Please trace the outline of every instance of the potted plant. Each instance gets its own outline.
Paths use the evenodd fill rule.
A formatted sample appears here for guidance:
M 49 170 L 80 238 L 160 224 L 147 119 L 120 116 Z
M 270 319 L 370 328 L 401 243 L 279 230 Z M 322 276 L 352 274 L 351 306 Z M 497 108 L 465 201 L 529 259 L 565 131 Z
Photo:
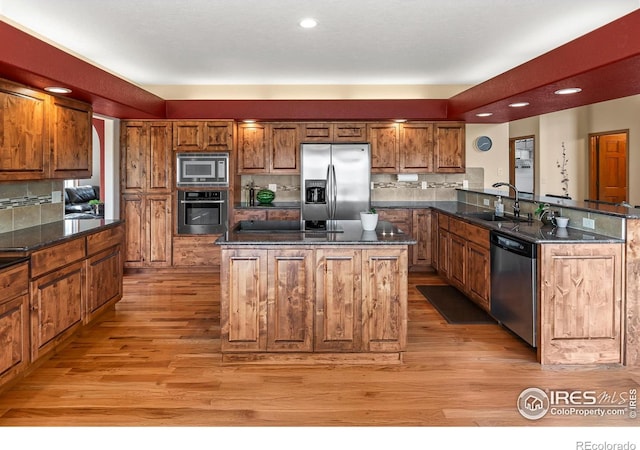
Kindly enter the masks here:
M 375 230 L 378 222 L 378 214 L 375 208 L 372 207 L 367 211 L 360 212 L 361 223 L 363 231 L 371 231 Z
M 93 207 L 94 213 L 96 215 L 101 215 L 101 210 L 100 212 L 101 206 L 104 203 L 99 200 L 95 199 L 93 199 L 89 201 L 88 204 Z

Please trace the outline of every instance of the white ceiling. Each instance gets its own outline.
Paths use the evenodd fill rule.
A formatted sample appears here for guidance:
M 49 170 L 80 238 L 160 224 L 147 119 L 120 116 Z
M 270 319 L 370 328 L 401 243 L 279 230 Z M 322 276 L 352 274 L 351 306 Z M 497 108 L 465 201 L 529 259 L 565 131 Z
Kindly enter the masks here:
M 219 0 L 0 0 L 0 13 L 3 20 L 140 86 L 173 85 L 474 85 L 493 77 L 635 10 L 640 6 L 640 0 Z M 320 23 L 315 29 L 305 30 L 298 26 L 298 20 L 310 15 Z

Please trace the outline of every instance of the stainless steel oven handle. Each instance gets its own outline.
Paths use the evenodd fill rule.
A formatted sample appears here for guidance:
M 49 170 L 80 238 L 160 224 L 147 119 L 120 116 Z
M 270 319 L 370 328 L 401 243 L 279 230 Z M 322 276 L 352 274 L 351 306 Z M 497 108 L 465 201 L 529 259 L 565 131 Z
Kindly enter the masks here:
M 226 202 L 225 200 L 181 200 L 180 203 L 185 204 L 202 204 L 211 203 L 222 204 Z

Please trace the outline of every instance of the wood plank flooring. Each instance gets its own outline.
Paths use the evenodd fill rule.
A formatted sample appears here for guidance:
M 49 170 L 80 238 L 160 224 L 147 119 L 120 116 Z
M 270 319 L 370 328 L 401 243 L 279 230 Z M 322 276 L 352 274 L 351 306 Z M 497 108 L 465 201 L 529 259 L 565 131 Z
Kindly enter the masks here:
M 421 426 L 638 426 L 638 419 L 611 417 L 549 416 L 534 422 L 521 417 L 516 408 L 516 400 L 524 388 L 584 390 L 624 393 L 640 385 L 640 370 L 621 367 L 543 368 L 536 362 L 535 351 L 498 325 L 449 325 L 414 287 L 419 284 L 442 284 L 442 280 L 433 274 L 410 274 L 408 348 L 402 365 L 342 366 L 260 365 L 221 364 L 220 350 L 218 274 L 141 274 L 126 275 L 123 300 L 55 355 L 0 396 L 0 426 Z

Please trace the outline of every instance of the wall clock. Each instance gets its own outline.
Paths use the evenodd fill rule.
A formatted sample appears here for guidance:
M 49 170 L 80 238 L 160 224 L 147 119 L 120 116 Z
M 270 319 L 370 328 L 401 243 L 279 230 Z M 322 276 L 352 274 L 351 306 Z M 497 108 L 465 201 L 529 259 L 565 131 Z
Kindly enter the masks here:
M 481 136 L 476 139 L 475 144 L 476 148 L 481 151 L 487 151 L 491 149 L 492 147 L 492 140 L 487 136 Z

